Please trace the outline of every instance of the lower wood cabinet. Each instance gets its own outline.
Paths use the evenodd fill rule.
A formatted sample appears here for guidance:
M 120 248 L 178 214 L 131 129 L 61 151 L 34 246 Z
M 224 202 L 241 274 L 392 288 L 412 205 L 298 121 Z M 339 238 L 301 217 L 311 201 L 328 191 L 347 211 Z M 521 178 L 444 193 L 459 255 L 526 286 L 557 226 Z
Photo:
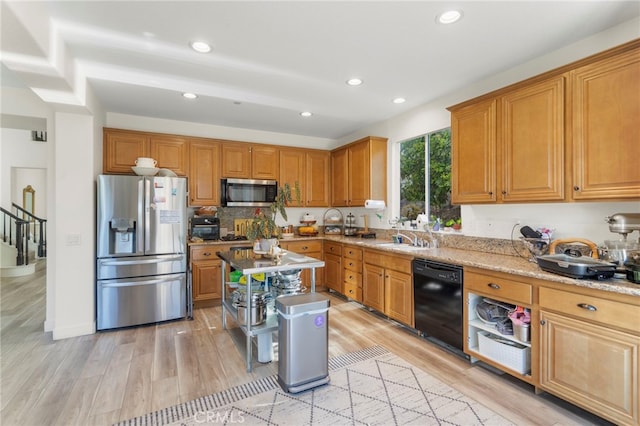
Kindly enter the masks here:
M 339 293 L 344 294 L 342 274 L 342 244 L 331 241 L 325 241 L 323 250 L 324 252 L 324 259 L 325 263 L 324 278 L 326 287 Z
M 368 250 L 365 253 L 365 261 L 363 271 L 363 304 L 381 312 L 393 319 L 410 326 L 414 326 L 414 304 L 413 282 L 411 272 L 411 257 L 388 255 L 390 253 Z
M 640 379 L 640 330 L 637 323 L 640 318 L 640 307 L 587 295 L 540 287 L 540 335 L 541 357 L 540 388 L 588 410 L 617 424 L 636 425 L 640 423 L 639 411 L 640 397 L 639 393 Z
M 250 243 L 246 242 L 241 243 L 227 244 L 194 245 L 190 247 L 189 257 L 192 285 L 192 291 L 194 307 L 200 307 L 211 306 L 213 302 L 217 302 L 221 300 L 222 294 L 222 262 L 216 253 L 220 251 L 228 251 L 233 247 L 244 246 L 251 248 Z M 229 266 L 227 264 L 227 274 L 229 270 Z
M 196 246 L 190 248 L 190 259 L 192 279 L 192 286 L 193 302 L 199 302 L 205 300 L 221 299 L 222 295 L 221 261 L 215 253 L 221 249 L 216 246 Z
M 347 245 L 344 245 L 342 251 L 343 281 L 343 294 L 349 298 L 361 302 L 363 301 L 362 286 L 363 278 L 362 280 L 363 249 Z

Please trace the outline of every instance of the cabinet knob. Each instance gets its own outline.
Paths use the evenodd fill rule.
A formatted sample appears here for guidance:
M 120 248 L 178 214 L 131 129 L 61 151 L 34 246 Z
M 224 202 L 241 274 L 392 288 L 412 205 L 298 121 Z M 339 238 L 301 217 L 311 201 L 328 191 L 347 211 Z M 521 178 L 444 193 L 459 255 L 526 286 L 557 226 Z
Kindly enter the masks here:
M 573 187 L 574 191 L 579 191 L 580 189 L 580 187 L 579 186 L 575 186 Z
M 206 256 L 211 256 L 211 253 L 209 252 L 204 252 L 203 255 Z
M 494 192 L 490 191 L 489 190 L 488 195 L 492 196 L 494 194 L 492 193 Z
M 496 290 L 501 288 L 498 284 L 492 283 L 488 283 L 487 286 L 493 289 L 497 289 Z
M 503 190 L 502 193 L 502 195 L 506 195 L 507 193 L 507 191 Z
M 303 245 L 302 250 L 308 250 L 308 246 L 304 246 Z
M 545 325 L 546 323 L 546 321 L 545 320 L 541 320 L 540 323 L 541 325 Z
M 588 304 L 584 303 L 581 303 L 577 304 L 577 306 L 583 309 L 591 311 L 597 311 L 597 309 L 595 306 Z

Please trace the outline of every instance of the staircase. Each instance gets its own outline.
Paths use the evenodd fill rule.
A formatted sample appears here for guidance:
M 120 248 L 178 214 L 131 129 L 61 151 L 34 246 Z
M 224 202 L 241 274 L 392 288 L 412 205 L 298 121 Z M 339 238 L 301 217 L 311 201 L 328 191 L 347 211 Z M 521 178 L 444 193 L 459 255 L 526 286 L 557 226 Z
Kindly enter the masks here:
M 0 277 L 10 277 L 26 275 L 34 272 L 37 259 L 46 257 L 46 219 L 39 218 L 12 202 L 12 212 L 0 207 L 0 214 L 2 218 L 2 224 L 0 228 Z

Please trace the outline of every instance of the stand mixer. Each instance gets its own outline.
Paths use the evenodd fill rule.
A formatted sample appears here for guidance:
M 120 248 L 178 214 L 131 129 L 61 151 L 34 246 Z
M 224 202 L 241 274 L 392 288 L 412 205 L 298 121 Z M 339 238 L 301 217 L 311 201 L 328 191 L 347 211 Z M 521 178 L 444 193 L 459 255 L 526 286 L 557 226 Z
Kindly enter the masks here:
M 640 237 L 638 241 L 628 241 L 626 236 L 634 231 L 640 231 L 640 213 L 617 213 L 613 215 L 605 218 L 609 226 L 609 231 L 622 235 L 622 240 L 606 240 L 603 247 L 598 247 L 598 253 L 600 258 L 617 264 L 621 267 L 627 259 L 630 251 L 640 250 Z

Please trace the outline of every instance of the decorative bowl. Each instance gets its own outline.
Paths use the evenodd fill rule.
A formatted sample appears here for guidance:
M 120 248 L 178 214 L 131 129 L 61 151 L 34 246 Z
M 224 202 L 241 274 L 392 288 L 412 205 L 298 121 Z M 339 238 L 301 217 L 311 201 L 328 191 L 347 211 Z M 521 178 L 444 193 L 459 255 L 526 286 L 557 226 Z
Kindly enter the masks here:
M 153 176 L 157 174 L 159 170 L 159 168 L 153 168 L 141 167 L 133 166 L 131 167 L 134 172 L 135 173 L 140 176 Z

